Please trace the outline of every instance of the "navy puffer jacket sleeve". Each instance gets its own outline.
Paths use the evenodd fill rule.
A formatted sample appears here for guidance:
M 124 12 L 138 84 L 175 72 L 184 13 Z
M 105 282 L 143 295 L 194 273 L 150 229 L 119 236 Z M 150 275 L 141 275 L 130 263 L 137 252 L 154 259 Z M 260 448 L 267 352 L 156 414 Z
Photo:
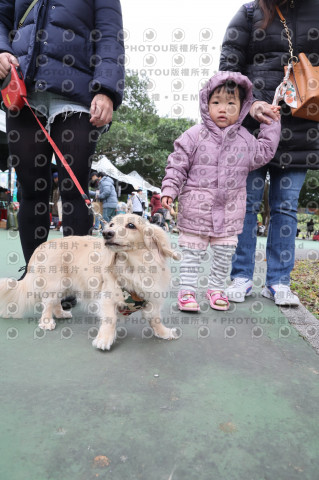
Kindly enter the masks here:
M 124 69 L 123 65 L 124 51 L 121 6 L 119 0 L 39 0 L 27 17 L 22 27 L 18 29 L 18 24 L 30 3 L 30 0 L 0 0 L 0 52 L 8 51 L 17 57 L 23 72 L 28 92 L 46 90 L 64 95 L 89 107 L 95 93 L 107 93 L 113 101 L 115 110 L 121 103 L 124 85 Z

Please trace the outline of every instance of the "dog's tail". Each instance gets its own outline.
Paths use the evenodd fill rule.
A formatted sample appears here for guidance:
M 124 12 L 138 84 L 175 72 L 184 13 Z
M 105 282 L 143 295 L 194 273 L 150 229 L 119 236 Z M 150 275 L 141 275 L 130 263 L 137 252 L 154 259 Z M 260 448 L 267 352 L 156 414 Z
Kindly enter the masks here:
M 28 287 L 29 280 L 26 276 L 23 280 L 19 281 L 15 279 L 11 278 L 4 278 L 0 279 L 0 317 L 5 318 L 22 318 L 27 310 L 31 307 L 34 302 L 32 297 L 30 293 L 28 293 L 32 291 Z

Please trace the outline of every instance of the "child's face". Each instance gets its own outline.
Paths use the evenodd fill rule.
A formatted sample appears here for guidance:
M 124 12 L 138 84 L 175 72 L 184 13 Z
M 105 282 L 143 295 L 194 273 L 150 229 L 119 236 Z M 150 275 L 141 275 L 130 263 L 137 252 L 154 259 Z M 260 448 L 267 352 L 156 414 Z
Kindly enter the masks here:
M 234 91 L 234 95 L 227 92 L 224 87 L 218 94 L 216 90 L 212 95 L 208 103 L 210 117 L 219 128 L 225 128 L 236 123 L 239 117 L 240 111 L 241 106 L 240 105 L 239 93 L 237 87 Z

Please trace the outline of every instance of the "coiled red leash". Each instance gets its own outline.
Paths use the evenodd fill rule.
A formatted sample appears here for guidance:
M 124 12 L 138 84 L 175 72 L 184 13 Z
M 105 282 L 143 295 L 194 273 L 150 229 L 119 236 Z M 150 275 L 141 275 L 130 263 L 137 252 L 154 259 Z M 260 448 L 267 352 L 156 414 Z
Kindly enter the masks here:
M 62 164 L 66 169 L 74 183 L 79 191 L 87 206 L 97 218 L 104 223 L 108 223 L 103 219 L 102 215 L 95 213 L 89 198 L 88 198 L 62 153 L 42 124 L 32 109 L 27 99 L 27 92 L 22 72 L 19 66 L 11 64 L 11 68 L 10 72 L 5 79 L 4 79 L 0 88 L 4 104 L 8 110 L 14 111 L 21 110 L 25 104 L 28 106 L 54 151 L 59 158 Z

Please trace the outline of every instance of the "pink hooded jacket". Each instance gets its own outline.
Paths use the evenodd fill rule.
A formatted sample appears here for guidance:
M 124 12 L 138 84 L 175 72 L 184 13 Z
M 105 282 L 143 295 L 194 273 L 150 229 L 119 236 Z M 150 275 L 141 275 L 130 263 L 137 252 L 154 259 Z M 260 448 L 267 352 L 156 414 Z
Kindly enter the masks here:
M 281 128 L 280 120 L 269 125 L 261 124 L 258 139 L 249 133 L 241 124 L 250 109 L 252 102 L 252 84 L 247 77 L 237 72 L 228 72 L 224 71 L 218 73 L 211 78 L 200 92 L 200 107 L 202 119 L 202 124 L 193 126 L 181 135 L 174 143 L 174 151 L 168 158 L 168 163 L 162 185 L 161 197 L 166 196 L 179 199 L 177 224 L 180 230 L 186 232 L 199 235 L 218 237 L 231 236 L 242 232 L 246 208 L 246 181 L 249 171 L 256 169 L 268 163 L 273 157 L 278 146 Z M 211 119 L 208 107 L 209 95 L 217 86 L 226 82 L 226 80 L 232 80 L 243 87 L 246 91 L 246 97 L 243 102 L 240 114 L 237 122 L 221 130 Z

